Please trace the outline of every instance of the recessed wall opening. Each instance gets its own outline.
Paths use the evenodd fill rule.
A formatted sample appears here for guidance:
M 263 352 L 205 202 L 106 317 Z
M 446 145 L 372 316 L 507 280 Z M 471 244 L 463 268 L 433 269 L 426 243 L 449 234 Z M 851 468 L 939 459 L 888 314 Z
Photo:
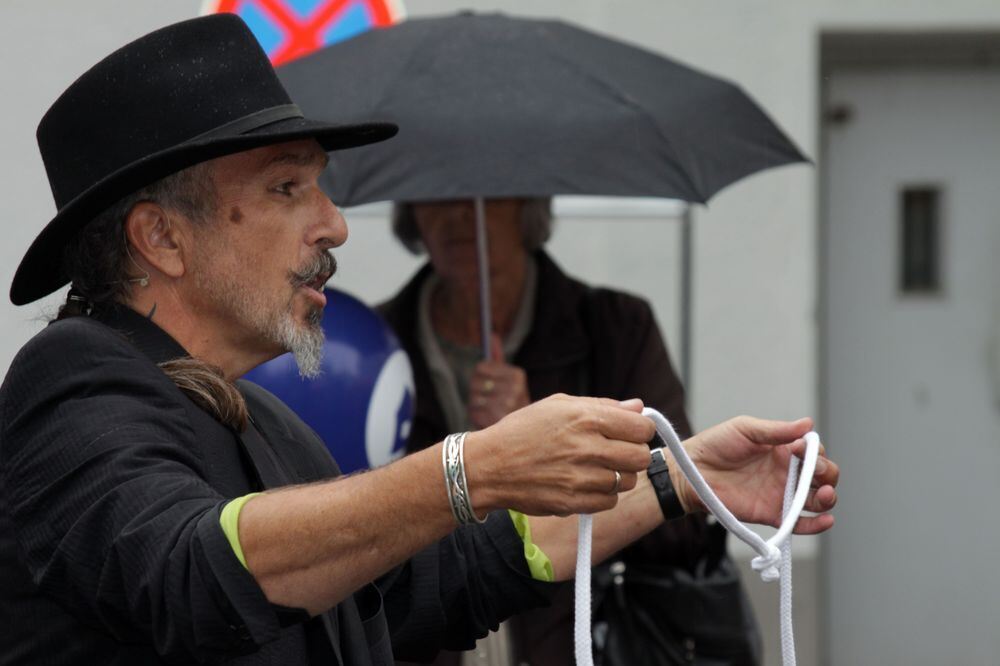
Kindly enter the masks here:
M 941 292 L 941 239 L 941 188 L 930 186 L 912 186 L 901 189 L 899 200 L 900 211 L 899 287 L 900 292 L 907 295 L 932 295 Z

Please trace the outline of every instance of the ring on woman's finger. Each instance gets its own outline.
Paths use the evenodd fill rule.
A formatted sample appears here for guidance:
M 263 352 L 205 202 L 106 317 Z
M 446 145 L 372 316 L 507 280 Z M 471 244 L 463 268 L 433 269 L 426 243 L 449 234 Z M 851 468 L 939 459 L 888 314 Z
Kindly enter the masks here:
M 619 471 L 615 471 L 615 479 L 613 489 L 608 493 L 614 495 L 618 493 L 621 487 L 622 477 L 621 473 Z
M 491 393 L 495 387 L 495 383 L 492 379 L 486 378 L 482 385 L 482 391 L 487 394 Z

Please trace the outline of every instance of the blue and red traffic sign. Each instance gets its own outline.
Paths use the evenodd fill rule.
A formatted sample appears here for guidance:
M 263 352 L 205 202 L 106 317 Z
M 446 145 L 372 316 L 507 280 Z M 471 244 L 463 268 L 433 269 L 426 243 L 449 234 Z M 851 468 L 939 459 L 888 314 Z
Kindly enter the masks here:
M 347 38 L 374 27 L 390 25 L 404 18 L 402 0 L 205 0 L 202 14 L 229 12 L 237 14 L 247 23 L 275 66 L 308 54 L 327 45 Z

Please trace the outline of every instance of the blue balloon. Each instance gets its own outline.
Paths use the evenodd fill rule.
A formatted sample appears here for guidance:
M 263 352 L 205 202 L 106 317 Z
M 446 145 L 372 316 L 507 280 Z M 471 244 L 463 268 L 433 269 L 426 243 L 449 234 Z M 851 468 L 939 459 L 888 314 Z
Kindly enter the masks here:
M 327 299 L 322 324 L 326 338 L 321 374 L 315 379 L 301 379 L 292 354 L 286 354 L 256 368 L 245 376 L 276 395 L 318 433 L 345 473 L 382 465 L 402 456 L 412 423 L 415 390 L 411 364 L 393 332 L 378 314 L 359 300 L 342 291 L 328 288 L 324 290 Z

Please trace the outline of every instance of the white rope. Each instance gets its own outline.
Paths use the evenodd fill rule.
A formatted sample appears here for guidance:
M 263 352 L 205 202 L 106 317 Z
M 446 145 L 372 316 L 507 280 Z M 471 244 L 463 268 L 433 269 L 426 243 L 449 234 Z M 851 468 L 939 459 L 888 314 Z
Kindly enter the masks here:
M 816 465 L 820 440 L 815 432 L 806 433 L 806 454 L 799 474 L 799 458 L 791 457 L 783 501 L 782 522 L 776 534 L 766 541 L 739 521 L 721 502 L 708 485 L 687 454 L 669 421 L 656 410 L 647 407 L 642 413 L 653 420 L 657 430 L 673 454 L 675 460 L 703 503 L 726 528 L 758 553 L 751 563 L 754 570 L 759 572 L 763 580 L 768 582 L 780 579 L 780 604 L 782 660 L 785 666 L 796 666 L 792 620 L 791 533 L 804 507 Z M 591 592 L 590 588 L 592 516 L 580 515 L 579 522 L 578 547 L 575 590 L 576 594 L 575 650 L 577 666 L 593 666 L 591 641 Z
M 591 629 L 591 552 L 593 517 L 589 515 L 579 515 L 578 546 L 575 585 L 575 618 L 574 637 L 576 660 L 577 666 L 593 666 L 593 655 L 591 645 L 592 640 Z

